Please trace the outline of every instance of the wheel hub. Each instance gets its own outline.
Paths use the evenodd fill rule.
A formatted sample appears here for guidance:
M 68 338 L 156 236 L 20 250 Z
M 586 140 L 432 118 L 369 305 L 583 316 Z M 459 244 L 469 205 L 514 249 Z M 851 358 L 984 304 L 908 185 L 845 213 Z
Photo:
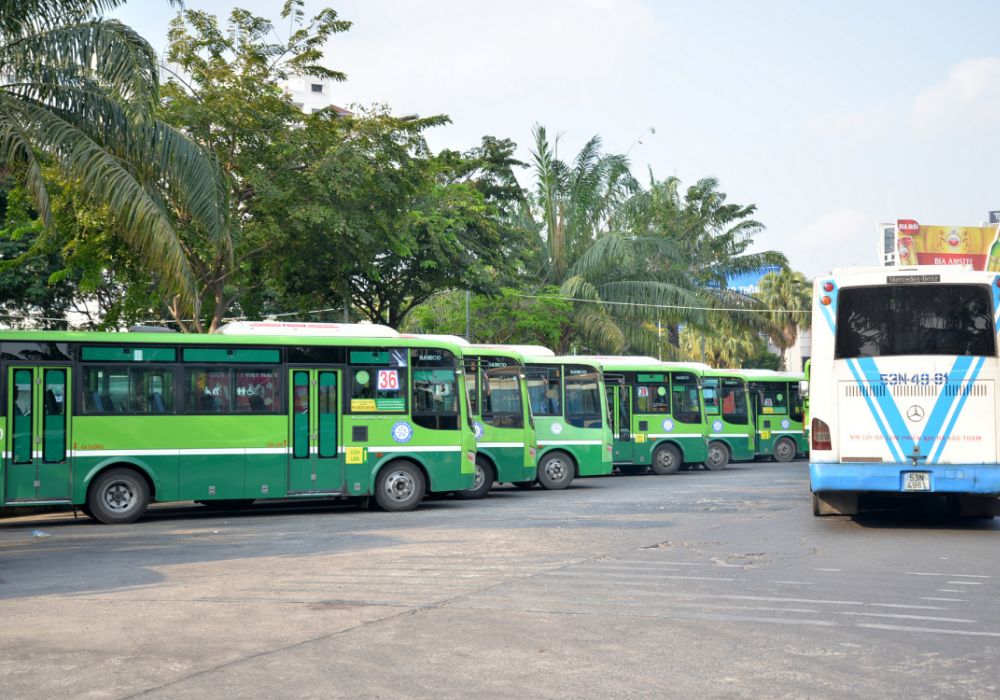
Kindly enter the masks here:
M 415 485 L 409 475 L 402 471 L 398 471 L 389 475 L 386 481 L 386 491 L 389 496 L 395 500 L 400 501 L 404 501 L 411 497 L 415 490 Z
M 135 500 L 135 493 L 128 484 L 119 482 L 109 486 L 105 493 L 105 503 L 111 509 L 118 512 L 126 510 L 131 507 Z

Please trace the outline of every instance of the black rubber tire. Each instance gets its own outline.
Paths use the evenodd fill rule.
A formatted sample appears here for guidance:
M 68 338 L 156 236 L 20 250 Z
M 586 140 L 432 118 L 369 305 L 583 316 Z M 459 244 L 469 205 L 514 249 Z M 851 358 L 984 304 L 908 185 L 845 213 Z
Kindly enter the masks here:
M 546 490 L 561 490 L 567 488 L 572 482 L 575 475 L 575 465 L 569 455 L 559 450 L 555 450 L 544 455 L 538 464 L 537 475 L 537 481 Z
M 668 475 L 676 473 L 681 468 L 681 454 L 677 447 L 671 444 L 662 444 L 654 450 L 650 467 L 655 474 L 662 475 Z
M 796 456 L 797 448 L 794 440 L 787 437 L 782 437 L 777 440 L 775 444 L 772 456 L 775 461 L 781 463 L 785 463 L 791 461 Z
M 487 459 L 477 455 L 476 460 L 476 483 L 471 489 L 455 492 L 456 497 L 463 500 L 469 500 L 480 499 L 486 496 L 493 486 L 495 479 L 495 472 L 493 467 Z
M 619 465 L 617 468 L 621 475 L 638 475 L 645 474 L 649 468 L 644 465 Z
M 725 469 L 731 459 L 729 449 L 726 444 L 719 441 L 714 441 L 709 444 L 708 455 L 704 463 L 706 469 L 712 471 L 720 471 Z
M 536 482 L 534 481 L 518 481 L 516 482 L 512 482 L 514 486 L 520 489 L 526 490 L 531 489 L 535 486 Z
M 396 461 L 385 465 L 379 472 L 375 482 L 375 497 L 377 505 L 383 510 L 391 512 L 400 512 L 414 510 L 426 494 L 426 481 L 422 471 L 412 463 L 403 461 Z
M 103 472 L 92 483 L 88 492 L 87 505 L 93 518 L 105 524 L 122 524 L 134 522 L 144 514 L 149 504 L 149 489 L 145 478 L 133 469 L 119 466 Z

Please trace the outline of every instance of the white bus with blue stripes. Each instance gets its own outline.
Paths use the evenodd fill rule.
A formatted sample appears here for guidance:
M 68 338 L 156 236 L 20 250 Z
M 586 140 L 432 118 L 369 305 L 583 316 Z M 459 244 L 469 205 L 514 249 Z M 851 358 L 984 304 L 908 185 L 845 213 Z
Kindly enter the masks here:
M 1000 273 L 972 271 L 958 266 L 920 266 L 904 268 L 851 268 L 818 277 L 814 283 L 811 370 L 807 388 L 811 421 L 809 466 L 814 515 L 856 515 L 871 495 L 909 497 L 933 494 L 943 497 L 958 516 L 989 517 L 996 515 L 1000 493 L 1000 456 L 997 435 L 998 330 L 1000 326 Z

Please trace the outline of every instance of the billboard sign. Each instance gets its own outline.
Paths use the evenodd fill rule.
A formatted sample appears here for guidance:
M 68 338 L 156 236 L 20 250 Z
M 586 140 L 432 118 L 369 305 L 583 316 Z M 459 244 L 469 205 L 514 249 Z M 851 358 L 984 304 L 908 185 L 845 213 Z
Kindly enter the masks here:
M 997 239 L 1000 226 L 923 226 L 911 220 L 898 220 L 896 241 L 899 265 L 938 265 L 961 264 L 976 270 L 1000 270 L 1000 244 Z

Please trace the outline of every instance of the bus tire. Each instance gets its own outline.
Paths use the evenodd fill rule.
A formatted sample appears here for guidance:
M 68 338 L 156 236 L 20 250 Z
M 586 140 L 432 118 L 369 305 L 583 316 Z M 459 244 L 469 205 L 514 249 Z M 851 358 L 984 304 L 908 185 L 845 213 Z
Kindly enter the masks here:
M 426 482 L 422 471 L 412 463 L 403 461 L 396 461 L 383 466 L 376 477 L 375 488 L 375 496 L 378 506 L 383 510 L 391 512 L 412 511 L 424 497 L 426 489 Z
M 470 489 L 455 492 L 455 496 L 460 499 L 467 500 L 479 499 L 484 497 L 491 489 L 495 480 L 495 473 L 492 465 L 483 457 L 477 455 L 475 463 L 476 473 L 474 486 Z
M 957 500 L 957 513 L 960 517 L 969 518 L 993 519 L 998 513 L 998 508 L 1000 508 L 1000 500 L 995 496 L 989 496 L 960 494 Z
M 707 457 L 704 464 L 707 470 L 714 471 L 720 471 L 726 468 L 730 460 L 730 452 L 727 446 L 723 442 L 716 441 L 709 444 Z
M 645 473 L 648 468 L 646 465 L 620 465 L 617 467 L 621 475 L 640 475 Z
M 775 461 L 782 463 L 788 462 L 795 458 L 797 450 L 795 442 L 790 438 L 786 437 L 782 437 L 775 443 L 773 451 L 773 457 Z
M 535 481 L 515 481 L 517 482 L 512 482 L 515 487 L 525 490 L 530 489 L 534 487 L 536 483 Z
M 567 488 L 573 480 L 575 473 L 574 463 L 567 453 L 556 450 L 544 455 L 538 465 L 537 474 L 537 481 L 545 490 L 561 490 Z
M 677 447 L 671 444 L 661 444 L 653 451 L 651 468 L 653 472 L 659 475 L 668 475 L 676 473 L 681 468 L 681 454 Z
M 149 487 L 144 477 L 131 468 L 119 467 L 110 469 L 100 474 L 92 483 L 88 492 L 87 505 L 93 517 L 100 522 L 107 524 L 122 524 L 134 522 L 144 514 L 149 503 Z
M 833 515 L 858 515 L 858 493 L 846 492 L 833 492 L 821 494 L 812 493 L 812 500 L 813 515 L 819 517 Z

